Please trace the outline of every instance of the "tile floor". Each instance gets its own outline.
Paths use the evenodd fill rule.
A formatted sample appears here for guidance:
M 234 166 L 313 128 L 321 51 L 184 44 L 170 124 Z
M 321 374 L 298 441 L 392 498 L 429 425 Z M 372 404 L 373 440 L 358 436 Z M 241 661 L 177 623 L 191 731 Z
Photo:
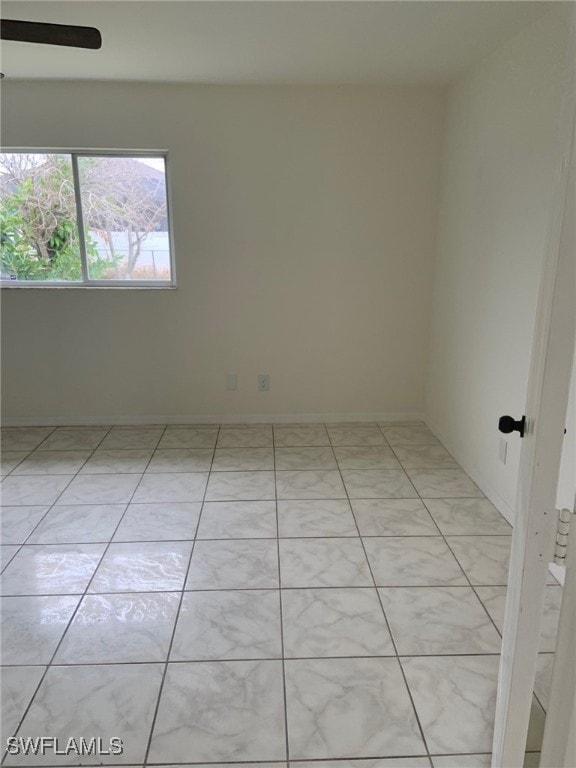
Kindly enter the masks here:
M 303 768 L 470 768 L 489 765 L 511 528 L 423 423 L 404 425 L 374 424 L 45 428 L 5 428 L 2 435 L 2 736 L 123 739 L 122 756 L 8 756 L 3 765 L 156 765 L 257 763 L 263 768 L 294 762 Z M 529 750 L 536 751 L 541 732 L 560 588 L 550 585 Z

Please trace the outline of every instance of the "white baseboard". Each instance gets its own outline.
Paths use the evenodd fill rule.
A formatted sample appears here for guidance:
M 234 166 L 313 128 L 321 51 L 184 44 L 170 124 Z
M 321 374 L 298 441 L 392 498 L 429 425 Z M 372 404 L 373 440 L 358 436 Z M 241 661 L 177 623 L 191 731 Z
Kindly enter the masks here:
M 68 426 L 129 425 L 133 426 L 144 425 L 201 424 L 248 424 L 271 423 L 347 423 L 356 422 L 360 423 L 373 422 L 398 424 L 404 422 L 416 422 L 424 420 L 423 414 L 418 412 L 388 413 L 384 412 L 370 413 L 284 413 L 242 414 L 208 414 L 122 416 L 86 417 L 55 416 L 37 417 L 15 417 L 3 416 L 2 427 L 53 426 Z
M 429 428 L 436 436 L 450 453 L 486 496 L 511 525 L 513 525 L 515 514 L 514 510 L 499 494 L 493 487 L 489 480 L 470 462 L 464 450 L 450 440 L 434 422 L 425 416 L 424 420 Z

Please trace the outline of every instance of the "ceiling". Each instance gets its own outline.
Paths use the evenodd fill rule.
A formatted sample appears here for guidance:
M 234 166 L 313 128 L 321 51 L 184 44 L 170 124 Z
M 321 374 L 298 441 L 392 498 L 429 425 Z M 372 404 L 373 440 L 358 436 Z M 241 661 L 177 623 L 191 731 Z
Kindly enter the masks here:
M 11 0 L 2 3 L 2 17 L 7 18 L 96 26 L 102 31 L 103 47 L 98 52 L 12 42 L 2 42 L 1 68 L 8 78 L 34 78 L 126 80 L 209 83 L 447 83 L 549 10 L 551 2 L 434 0 L 384 1 L 342 0 L 338 2 L 306 0 L 255 2 L 250 0 L 194 1 L 103 0 L 66 2 Z

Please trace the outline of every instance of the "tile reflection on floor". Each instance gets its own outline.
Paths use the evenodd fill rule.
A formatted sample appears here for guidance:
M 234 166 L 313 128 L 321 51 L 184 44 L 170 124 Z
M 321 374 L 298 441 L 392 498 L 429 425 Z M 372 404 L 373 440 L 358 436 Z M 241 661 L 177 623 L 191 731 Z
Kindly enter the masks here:
M 489 765 L 511 528 L 423 423 L 375 424 L 183 425 L 133 427 L 13 428 L 3 429 L 2 490 L 2 737 L 122 738 L 123 755 L 14 755 L 6 758 L 5 766 L 93 765 L 162 766 L 219 764 L 284 768 L 289 758 L 304 768 L 470 768 Z M 534 757 L 549 684 L 560 588 L 549 585 L 533 711 Z

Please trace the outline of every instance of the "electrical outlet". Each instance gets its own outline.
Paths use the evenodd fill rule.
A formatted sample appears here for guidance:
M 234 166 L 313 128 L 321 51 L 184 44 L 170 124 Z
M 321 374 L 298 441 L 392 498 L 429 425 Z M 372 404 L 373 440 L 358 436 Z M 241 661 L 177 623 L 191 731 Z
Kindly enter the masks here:
M 227 391 L 233 391 L 237 390 L 237 374 L 227 374 L 225 380 L 225 387 Z
M 498 455 L 500 460 L 504 464 L 506 464 L 507 456 L 507 450 L 508 442 L 504 438 L 500 438 Z
M 270 378 L 268 374 L 259 374 L 257 379 L 258 383 L 258 391 L 269 391 L 269 378 Z

